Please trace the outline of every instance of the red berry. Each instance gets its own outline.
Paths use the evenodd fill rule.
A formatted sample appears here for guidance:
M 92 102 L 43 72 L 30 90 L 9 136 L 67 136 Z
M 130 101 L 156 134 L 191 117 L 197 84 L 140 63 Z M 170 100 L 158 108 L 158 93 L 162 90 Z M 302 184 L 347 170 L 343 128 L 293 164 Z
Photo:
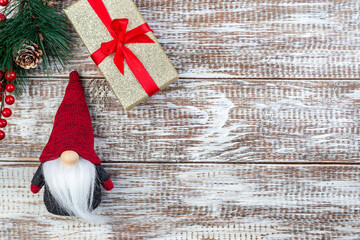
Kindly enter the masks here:
M 15 101 L 15 98 L 13 96 L 9 95 L 10 96 L 6 96 L 5 101 L 8 105 L 12 105 Z
M 5 117 L 9 117 L 13 114 L 12 113 L 11 109 L 7 108 L 4 108 L 2 111 L 2 115 Z
M 10 82 L 14 81 L 15 80 L 17 76 L 15 72 L 13 71 L 7 71 L 5 74 L 5 79 Z
M 5 90 L 10 93 L 14 91 L 15 89 L 15 85 L 11 83 L 9 83 L 5 86 Z
M 0 131 L 0 140 L 3 140 L 5 138 L 5 134 L 1 129 Z
M 7 121 L 4 119 L 0 119 L 0 128 L 3 128 L 7 126 Z
M 5 6 L 8 5 L 9 1 L 10 0 L 0 0 L 0 4 L 1 6 Z
M 0 23 L 5 21 L 6 20 L 6 16 L 4 14 L 0 14 Z
M 0 75 L 4 74 L 2 73 L 4 72 L 0 70 Z

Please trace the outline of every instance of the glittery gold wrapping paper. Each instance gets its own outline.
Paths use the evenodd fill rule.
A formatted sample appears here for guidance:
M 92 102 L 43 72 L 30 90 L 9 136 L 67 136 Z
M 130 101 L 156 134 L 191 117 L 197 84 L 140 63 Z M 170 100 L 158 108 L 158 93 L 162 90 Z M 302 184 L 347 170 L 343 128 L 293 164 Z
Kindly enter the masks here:
M 87 0 L 80 0 L 75 3 L 64 10 L 69 19 L 90 53 L 91 54 L 100 48 L 102 42 L 107 42 L 113 39 L 108 31 L 88 2 Z M 145 33 L 156 43 L 132 43 L 126 45 L 137 57 L 141 62 L 159 88 L 163 89 L 179 78 L 178 74 L 152 32 Z M 124 74 L 123 76 L 115 65 L 113 61 L 114 54 L 111 54 L 102 61 L 98 66 L 109 84 L 114 93 L 124 108 L 128 110 L 145 100 L 148 96 L 125 62 L 124 65 Z M 102 0 L 110 15 L 111 19 L 128 18 L 129 22 L 127 29 L 128 31 L 146 22 L 145 21 L 136 6 L 132 0 Z

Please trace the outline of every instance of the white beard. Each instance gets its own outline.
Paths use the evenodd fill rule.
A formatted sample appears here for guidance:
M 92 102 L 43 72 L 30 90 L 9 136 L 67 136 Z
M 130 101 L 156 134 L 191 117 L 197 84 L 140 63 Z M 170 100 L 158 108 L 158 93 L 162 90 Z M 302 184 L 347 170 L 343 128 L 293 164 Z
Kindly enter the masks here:
M 60 159 L 45 162 L 43 165 L 43 172 L 46 184 L 50 192 L 60 206 L 71 215 L 74 215 L 85 220 L 95 222 L 102 222 L 104 221 L 103 217 L 92 214 L 92 210 L 93 196 L 96 178 L 97 178 L 95 164 L 81 158 L 80 159 L 77 165 L 71 166 L 66 166 L 61 163 Z

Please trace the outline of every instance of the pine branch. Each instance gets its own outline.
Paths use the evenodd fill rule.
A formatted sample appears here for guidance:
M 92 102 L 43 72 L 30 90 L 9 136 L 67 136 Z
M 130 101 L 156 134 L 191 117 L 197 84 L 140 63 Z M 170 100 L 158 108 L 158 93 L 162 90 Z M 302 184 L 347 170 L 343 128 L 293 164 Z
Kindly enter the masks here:
M 68 23 L 64 15 L 62 15 L 57 7 L 47 5 L 49 0 L 18 0 L 14 2 L 13 0 L 6 11 L 6 16 L 8 19 L 0 24 L 0 70 L 8 70 L 17 72 L 18 77 L 15 83 L 17 91 L 27 83 L 27 74 L 32 70 L 26 70 L 18 66 L 14 61 L 14 55 L 26 45 L 34 43 L 39 45 L 44 54 L 43 56 L 42 69 L 46 75 L 51 74 L 51 66 L 55 66 L 56 70 L 65 65 L 70 58 L 70 50 L 71 44 L 69 32 L 67 27 Z

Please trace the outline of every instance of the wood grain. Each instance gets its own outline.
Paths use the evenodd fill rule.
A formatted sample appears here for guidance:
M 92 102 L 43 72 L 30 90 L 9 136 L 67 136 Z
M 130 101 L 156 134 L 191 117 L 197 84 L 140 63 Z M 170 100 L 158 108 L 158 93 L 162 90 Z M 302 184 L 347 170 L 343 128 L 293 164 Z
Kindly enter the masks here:
M 145 103 L 128 112 L 123 111 L 108 87 L 104 79 L 84 78 L 83 83 L 93 122 L 96 151 L 104 162 L 116 161 L 137 162 L 307 162 L 323 162 L 354 163 L 360 160 L 359 142 L 360 138 L 359 126 L 360 116 L 360 81 L 344 81 L 243 80 L 221 79 L 182 79 L 151 98 Z M 29 90 L 14 105 L 14 114 L 9 120 L 9 126 L 5 129 L 7 136 L 3 143 L 12 147 L 12 152 L 5 148 L 0 148 L 0 159 L 4 161 L 25 158 L 38 159 L 48 139 L 53 125 L 53 120 L 58 107 L 61 103 L 68 80 L 64 79 L 49 80 L 45 79 L 32 79 Z
M 360 32 L 359 19 L 360 3 L 356 0 L 242 0 L 226 0 L 222 1 L 206 0 L 185 1 L 175 0 L 134 0 L 139 9 L 159 40 L 175 67 L 183 78 L 217 78 L 221 77 L 242 78 L 359 78 L 360 46 Z M 102 76 L 98 69 L 92 62 L 86 49 L 76 34 L 72 29 L 75 45 L 72 51 L 74 58 L 66 69 L 55 75 L 67 75 L 73 68 L 89 76 Z M 64 1 L 63 5 L 67 6 L 74 1 Z
M 0 208 L 0 235 L 4 239 L 84 239 L 162 239 L 166 240 L 177 239 L 223 239 L 340 239 L 357 239 L 360 226 L 359 218 L 360 178 L 360 166 L 323 166 L 319 165 L 307 166 L 275 165 L 205 164 L 105 164 L 104 166 L 111 174 L 115 184 L 114 190 L 103 195 L 103 202 L 97 212 L 112 217 L 112 222 L 106 225 L 86 223 L 68 218 L 57 217 L 47 213 L 42 200 L 43 189 L 38 195 L 33 195 L 29 190 L 30 180 L 36 168 L 30 167 L 28 163 L 24 162 L 20 164 L 3 164 L 0 169 L 0 193 L 2 197 Z
M 13 114 L 5 131 L 7 135 L 0 145 L 0 239 L 109 239 L 192 240 L 264 240 L 314 239 L 329 240 L 360 239 L 360 165 L 360 81 L 360 31 L 359 20 L 360 2 L 356 0 L 197 0 L 191 1 L 169 0 L 134 0 L 181 76 L 180 80 L 129 112 L 124 112 L 75 32 L 69 27 L 75 44 L 72 51 L 74 57 L 67 66 L 50 79 L 42 78 L 39 71 L 34 72 L 29 86 L 12 108 Z M 30 181 L 38 164 L 38 158 L 49 137 L 55 114 L 64 94 L 68 73 L 77 69 L 82 76 L 85 93 L 93 121 L 96 150 L 115 183 L 115 190 L 103 194 L 103 202 L 97 212 L 111 217 L 112 222 L 108 224 L 95 224 L 51 215 L 46 211 L 41 194 L 33 195 L 29 190 Z M 61 1 L 62 6 L 68 6 L 73 0 Z

